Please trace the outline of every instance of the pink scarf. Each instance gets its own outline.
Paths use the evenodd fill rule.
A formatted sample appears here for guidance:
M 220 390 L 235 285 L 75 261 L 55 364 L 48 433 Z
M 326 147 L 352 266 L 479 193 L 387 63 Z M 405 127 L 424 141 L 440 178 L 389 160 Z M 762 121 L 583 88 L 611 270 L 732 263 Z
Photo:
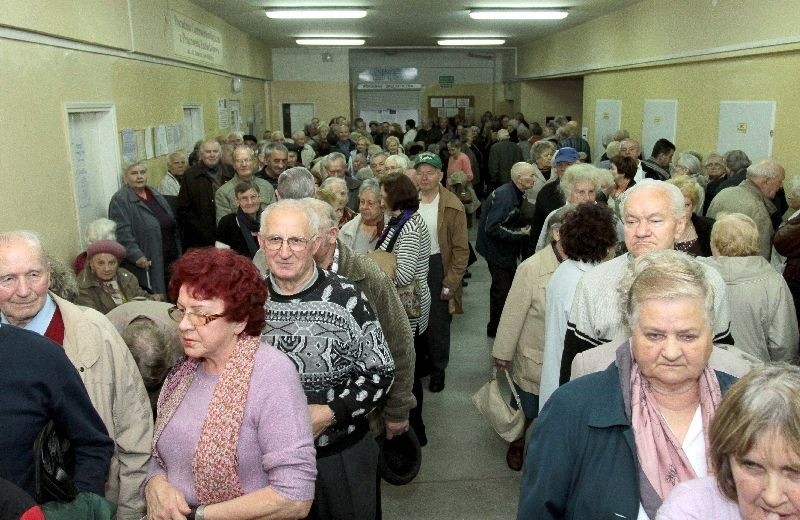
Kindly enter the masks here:
M 637 363 L 633 361 L 631 373 L 631 420 L 641 470 L 663 501 L 678 483 L 696 478 L 694 471 L 677 439 L 659 410 L 649 382 L 642 376 Z M 721 392 L 717 378 L 713 370 L 707 366 L 699 378 L 700 394 L 700 405 L 706 446 L 709 446 L 708 438 L 711 421 L 721 400 Z M 707 458 L 711 453 L 707 448 Z M 712 464 L 709 458 L 708 467 Z
M 256 352 L 260 344 L 260 338 L 241 335 L 217 382 L 199 437 L 192 463 L 195 490 L 199 504 L 210 504 L 222 502 L 241 496 L 243 492 L 237 470 L 238 461 L 237 450 L 240 430 Z M 152 449 L 153 456 L 163 469 L 164 463 L 156 447 L 158 439 L 188 392 L 200 363 L 199 359 L 183 358 L 167 377 L 159 397 Z

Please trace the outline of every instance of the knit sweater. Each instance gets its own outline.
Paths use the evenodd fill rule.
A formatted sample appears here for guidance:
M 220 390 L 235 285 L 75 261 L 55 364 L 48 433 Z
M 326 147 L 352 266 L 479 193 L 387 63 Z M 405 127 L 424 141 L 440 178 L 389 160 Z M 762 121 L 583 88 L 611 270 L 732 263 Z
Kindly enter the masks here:
M 327 405 L 333 410 L 335 422 L 316 439 L 317 448 L 332 447 L 338 443 L 346 444 L 362 436 L 368 429 L 367 414 L 384 399 L 393 380 L 394 364 L 380 325 L 364 295 L 348 280 L 334 273 L 318 269 L 318 279 L 309 287 L 291 296 L 280 295 L 271 285 L 267 306 L 267 323 L 262 336 L 267 342 L 287 354 L 298 370 L 308 403 Z

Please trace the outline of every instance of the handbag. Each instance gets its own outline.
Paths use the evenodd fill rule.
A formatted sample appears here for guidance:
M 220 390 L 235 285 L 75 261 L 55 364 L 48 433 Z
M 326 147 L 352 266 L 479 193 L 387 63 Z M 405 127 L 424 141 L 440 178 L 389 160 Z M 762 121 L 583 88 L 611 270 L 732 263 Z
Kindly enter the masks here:
M 394 280 L 396 275 L 397 259 L 395 253 L 384 251 L 379 249 L 368 252 L 366 256 L 375 262 L 378 266 L 390 279 Z
M 517 406 L 516 411 L 511 407 L 508 401 L 501 392 L 497 376 L 497 368 L 493 367 L 491 378 L 472 396 L 472 400 L 478 410 L 488 421 L 497 434 L 508 442 L 515 441 L 521 437 L 524 429 L 525 418 L 520 399 L 508 371 L 503 370 Z
M 68 440 L 61 438 L 56 430 L 54 421 L 50 420 L 44 427 L 38 436 L 34 444 L 34 470 L 35 498 L 38 503 L 42 503 L 51 501 L 66 502 L 74 500 L 78 494 L 71 474 L 74 470 L 74 455 Z
M 406 312 L 407 317 L 412 318 L 418 318 L 422 315 L 419 293 L 419 280 L 415 278 L 413 282 L 406 286 L 395 288 Z

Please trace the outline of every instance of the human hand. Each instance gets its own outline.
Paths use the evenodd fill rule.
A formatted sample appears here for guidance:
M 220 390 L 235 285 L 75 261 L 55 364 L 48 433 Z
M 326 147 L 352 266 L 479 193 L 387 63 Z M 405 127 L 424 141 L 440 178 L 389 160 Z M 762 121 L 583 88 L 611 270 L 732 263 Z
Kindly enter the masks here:
M 327 428 L 333 424 L 334 415 L 332 409 L 327 405 L 318 405 L 313 404 L 308 405 L 309 413 L 311 419 L 312 431 L 315 439 L 319 437 Z
M 147 506 L 147 518 L 150 520 L 185 520 L 186 515 L 190 514 L 190 508 L 186 501 L 184 496 L 176 487 L 169 483 L 163 475 L 157 475 L 148 482 L 145 488 L 145 495 Z
M 391 439 L 395 436 L 399 436 L 408 431 L 409 427 L 409 421 L 407 418 L 406 420 L 397 422 L 386 419 L 384 422 L 385 428 L 385 433 L 386 439 Z
M 503 370 L 507 370 L 509 363 L 509 361 L 503 360 L 495 357 L 494 360 L 494 366 L 499 369 Z
M 141 256 L 140 258 L 136 260 L 135 265 L 140 268 L 143 269 L 149 269 L 151 263 L 146 256 Z

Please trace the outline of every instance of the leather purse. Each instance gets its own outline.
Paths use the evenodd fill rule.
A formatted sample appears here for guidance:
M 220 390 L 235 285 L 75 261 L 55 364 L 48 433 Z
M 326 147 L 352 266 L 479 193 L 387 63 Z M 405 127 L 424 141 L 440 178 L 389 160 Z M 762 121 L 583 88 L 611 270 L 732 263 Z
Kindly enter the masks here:
M 498 368 L 493 367 L 490 380 L 486 383 L 472 396 L 472 400 L 478 410 L 488 421 L 497 434 L 508 442 L 514 441 L 522 437 L 524 426 L 525 418 L 520 399 L 508 371 L 503 370 L 517 406 L 516 410 L 511 407 L 508 400 L 502 393 L 497 375 Z

